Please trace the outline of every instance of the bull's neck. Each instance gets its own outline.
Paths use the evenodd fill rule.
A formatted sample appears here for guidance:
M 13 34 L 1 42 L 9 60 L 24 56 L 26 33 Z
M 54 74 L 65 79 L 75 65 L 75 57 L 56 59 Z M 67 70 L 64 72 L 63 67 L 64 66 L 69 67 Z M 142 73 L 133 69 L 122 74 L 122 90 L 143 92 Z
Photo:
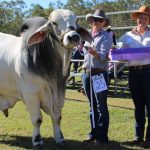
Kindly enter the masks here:
M 62 72 L 63 76 L 66 76 L 68 72 L 68 69 L 69 67 L 72 54 L 72 50 L 71 49 L 67 49 L 60 44 L 56 41 L 54 42 L 56 47 L 56 48 L 58 51 L 61 57 L 62 61 L 62 66 L 63 64 L 62 68 Z
M 63 55 L 63 66 L 64 70 L 63 71 L 63 75 L 66 76 L 67 74 L 70 63 L 72 52 L 71 50 L 66 50 L 65 48 Z

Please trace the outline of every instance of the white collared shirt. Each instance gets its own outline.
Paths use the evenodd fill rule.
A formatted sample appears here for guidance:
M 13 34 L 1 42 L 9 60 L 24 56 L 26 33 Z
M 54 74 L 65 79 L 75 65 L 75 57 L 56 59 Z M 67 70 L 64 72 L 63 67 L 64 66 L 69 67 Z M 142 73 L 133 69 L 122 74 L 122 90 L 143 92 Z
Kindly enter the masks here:
M 128 32 L 122 36 L 121 37 L 119 40 L 120 43 L 121 41 L 122 45 L 121 47 L 124 48 L 135 48 L 146 47 L 150 47 L 150 31 L 149 27 L 145 32 L 143 35 L 142 33 L 142 35 L 137 32 L 136 28 L 132 29 L 134 30 Z M 135 60 L 129 61 L 129 66 L 143 65 L 150 64 L 150 59 L 137 59 L 139 60 Z

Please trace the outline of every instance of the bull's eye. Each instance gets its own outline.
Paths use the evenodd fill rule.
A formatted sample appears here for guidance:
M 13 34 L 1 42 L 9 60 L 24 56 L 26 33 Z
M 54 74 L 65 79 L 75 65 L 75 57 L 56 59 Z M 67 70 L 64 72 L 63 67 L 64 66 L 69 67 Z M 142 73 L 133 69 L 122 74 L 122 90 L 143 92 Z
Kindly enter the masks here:
M 53 27 L 54 26 L 58 26 L 59 25 L 55 22 L 52 22 Z
M 72 26 L 69 26 L 68 29 L 70 30 L 74 30 L 76 29 Z

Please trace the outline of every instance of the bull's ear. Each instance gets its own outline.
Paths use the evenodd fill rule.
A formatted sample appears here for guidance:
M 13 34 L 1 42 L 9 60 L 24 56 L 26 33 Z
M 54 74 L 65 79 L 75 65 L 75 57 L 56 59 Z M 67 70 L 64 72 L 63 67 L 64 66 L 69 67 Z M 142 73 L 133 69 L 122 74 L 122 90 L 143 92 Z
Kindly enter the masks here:
M 50 23 L 48 20 L 45 24 L 38 29 L 37 30 L 36 32 L 31 35 L 28 39 L 27 43 L 30 45 L 36 44 L 42 42 L 46 36 L 48 31 L 50 31 L 51 27 Z
M 37 32 L 31 35 L 28 40 L 27 43 L 28 41 L 28 45 L 31 45 L 39 43 L 43 41 L 46 35 L 46 32 L 42 31 L 43 32 Z
M 85 27 L 78 26 L 77 29 L 78 34 L 79 33 L 81 37 L 84 41 L 88 41 L 90 44 L 93 40 L 93 38 L 89 31 L 84 28 Z

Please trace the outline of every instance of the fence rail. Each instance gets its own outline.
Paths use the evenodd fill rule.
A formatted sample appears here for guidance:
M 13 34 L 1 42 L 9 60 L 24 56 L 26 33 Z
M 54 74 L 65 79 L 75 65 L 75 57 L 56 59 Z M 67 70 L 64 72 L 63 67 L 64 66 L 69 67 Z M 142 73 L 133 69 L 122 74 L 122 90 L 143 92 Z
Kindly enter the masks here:
M 117 39 L 118 38 L 123 34 L 128 31 L 129 31 L 136 26 L 136 22 L 132 20 L 130 16 L 131 12 L 133 12 L 137 10 L 133 10 L 131 11 L 126 11 L 110 12 L 106 13 L 106 15 L 110 18 L 111 22 L 112 29 L 115 30 L 116 34 Z M 78 18 L 81 22 L 81 24 L 82 22 L 84 27 L 85 25 L 88 29 L 89 28 L 91 27 L 86 25 L 88 24 L 86 23 L 85 19 L 86 15 L 80 15 L 82 16 L 78 16 Z
M 118 77 L 117 76 L 119 72 L 123 70 L 123 67 L 124 67 L 128 66 L 128 63 L 125 61 L 109 61 L 109 63 L 113 63 L 114 73 L 114 94 L 117 95 L 118 85 Z M 74 88 L 76 85 L 76 77 L 81 77 L 83 73 L 84 70 L 82 69 L 81 68 L 80 72 L 74 73 L 76 72 L 71 71 L 70 73 L 70 77 L 68 81 L 70 82 L 72 79 L 72 84 Z M 82 62 L 85 60 L 77 59 L 72 59 L 71 62 Z M 118 63 L 122 63 L 125 65 L 121 68 L 119 69 L 117 69 L 117 65 Z M 122 88 L 126 88 L 128 87 L 124 87 Z

